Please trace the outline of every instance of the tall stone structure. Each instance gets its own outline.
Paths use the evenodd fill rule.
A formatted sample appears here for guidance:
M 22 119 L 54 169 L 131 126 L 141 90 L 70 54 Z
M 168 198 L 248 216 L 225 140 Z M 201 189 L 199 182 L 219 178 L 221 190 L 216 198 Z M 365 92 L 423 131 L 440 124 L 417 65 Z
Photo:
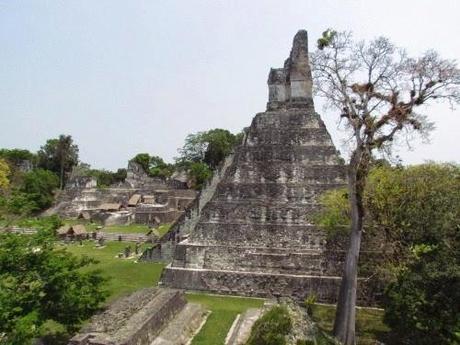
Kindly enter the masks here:
M 341 259 L 327 252 L 325 235 L 314 223 L 314 213 L 319 209 L 318 196 L 323 191 L 345 185 L 346 176 L 345 168 L 319 115 L 315 112 L 312 97 L 312 78 L 309 64 L 307 31 L 301 30 L 295 36 L 291 52 L 282 69 L 271 69 L 268 80 L 269 98 L 266 111 L 255 116 L 242 144 L 237 148 L 232 162 L 219 183 L 212 198 L 203 208 L 199 220 L 187 239 L 177 245 L 172 262 L 163 273 L 162 283 L 171 287 L 255 296 L 291 296 L 302 298 L 313 292 L 320 301 L 335 302 L 340 281 Z

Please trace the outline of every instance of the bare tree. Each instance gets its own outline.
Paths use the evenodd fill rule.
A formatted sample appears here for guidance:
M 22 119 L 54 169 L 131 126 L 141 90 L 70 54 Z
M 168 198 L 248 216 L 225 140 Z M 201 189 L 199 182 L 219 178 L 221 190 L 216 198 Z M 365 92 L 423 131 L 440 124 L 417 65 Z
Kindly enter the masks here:
M 425 133 L 434 128 L 425 116 L 416 110 L 424 110 L 422 106 L 435 101 L 446 101 L 453 105 L 460 102 L 460 72 L 454 61 L 444 60 L 434 51 L 429 51 L 417 58 L 410 58 L 403 49 L 396 48 L 388 39 L 382 37 L 369 42 L 354 42 L 350 33 L 343 32 L 338 33 L 328 29 L 318 41 L 318 50 L 313 53 L 311 57 L 315 94 L 325 98 L 327 106 L 340 112 L 340 120 L 350 135 L 351 152 L 348 170 L 348 185 L 351 210 L 351 230 L 338 301 L 334 326 L 334 334 L 343 344 L 350 345 L 355 343 L 355 313 L 357 289 L 357 270 L 364 216 L 363 195 L 372 155 L 378 151 L 390 151 L 394 139 L 404 133 Z

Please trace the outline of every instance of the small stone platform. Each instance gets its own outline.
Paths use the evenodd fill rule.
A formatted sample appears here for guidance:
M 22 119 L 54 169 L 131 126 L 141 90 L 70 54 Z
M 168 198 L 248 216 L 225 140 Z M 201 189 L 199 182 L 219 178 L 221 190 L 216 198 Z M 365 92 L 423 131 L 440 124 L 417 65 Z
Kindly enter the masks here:
M 121 299 L 110 305 L 108 309 L 92 318 L 90 324 L 82 329 L 80 333 L 76 335 L 70 340 L 69 345 L 161 345 L 185 344 L 190 339 L 208 314 L 201 306 L 187 304 L 183 291 L 171 289 L 149 288 L 141 290 Z M 171 336 L 172 332 L 168 327 L 173 324 L 177 325 L 176 330 L 176 338 L 184 342 L 174 342 Z

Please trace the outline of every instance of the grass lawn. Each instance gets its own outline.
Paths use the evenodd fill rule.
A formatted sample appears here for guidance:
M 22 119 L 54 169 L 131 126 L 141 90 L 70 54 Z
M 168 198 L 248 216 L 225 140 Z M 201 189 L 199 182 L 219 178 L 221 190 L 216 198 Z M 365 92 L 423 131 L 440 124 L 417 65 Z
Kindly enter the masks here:
M 190 302 L 203 304 L 206 309 L 213 311 L 208 318 L 206 323 L 201 330 L 195 337 L 192 342 L 192 345 L 217 345 L 224 344 L 225 338 L 236 316 L 249 308 L 257 308 L 262 307 L 264 300 L 260 299 L 238 297 L 218 296 L 194 293 L 187 294 L 187 300 Z
M 389 331 L 388 327 L 383 322 L 383 310 L 364 308 L 359 308 L 357 312 L 356 328 L 356 332 L 358 339 L 357 345 L 374 345 L 377 340 L 383 340 Z M 316 304 L 314 307 L 313 318 L 318 324 L 320 328 L 330 333 L 332 332 L 335 313 L 335 306 L 321 305 Z
M 159 232 L 160 238 L 162 237 L 168 232 L 172 225 L 171 223 L 161 224 L 158 228 L 155 229 Z
M 69 252 L 78 255 L 85 255 L 97 259 L 99 263 L 91 266 L 87 269 L 100 269 L 105 277 L 109 277 L 110 279 L 107 285 L 110 295 L 108 299 L 108 303 L 119 297 L 130 293 L 142 288 L 147 287 L 155 286 L 159 280 L 161 272 L 165 264 L 157 263 L 147 263 L 143 262 L 135 263 L 133 259 L 120 259 L 116 257 L 118 253 L 123 252 L 125 247 L 130 244 L 133 249 L 133 243 L 123 242 L 106 242 L 106 246 L 102 249 L 96 248 L 93 241 L 84 241 L 82 246 L 75 244 L 71 244 L 66 246 Z
M 135 233 L 145 234 L 149 231 L 149 227 L 147 225 L 135 224 L 132 224 L 128 225 L 116 225 L 104 226 L 101 230 L 104 232 L 116 233 L 131 234 L 137 234 Z

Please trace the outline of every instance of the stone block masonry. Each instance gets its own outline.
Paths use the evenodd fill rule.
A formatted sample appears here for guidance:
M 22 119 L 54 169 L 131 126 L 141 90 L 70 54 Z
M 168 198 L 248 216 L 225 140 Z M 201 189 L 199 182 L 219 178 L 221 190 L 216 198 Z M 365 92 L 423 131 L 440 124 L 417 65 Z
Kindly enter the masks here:
M 113 304 L 104 312 L 92 318 L 90 324 L 83 328 L 81 332 L 73 337 L 70 341 L 68 345 L 150 345 L 168 324 L 172 320 L 186 307 L 186 301 L 183 292 L 178 290 L 149 288 L 139 291 L 127 297 L 120 299 Z
M 267 111 L 256 115 L 247 131 L 243 143 L 236 150 L 232 160 L 217 184 L 212 196 L 199 212 L 187 238 L 175 246 L 172 263 L 164 270 L 161 281 L 165 286 L 230 294 L 264 297 L 289 296 L 302 299 L 311 294 L 315 294 L 319 302 L 336 302 L 343 262 L 343 251 L 331 249 L 324 232 L 315 225 L 315 214 L 321 208 L 317 197 L 325 191 L 346 185 L 346 167 L 343 163 L 320 116 L 315 112 L 311 91 L 311 72 L 308 64 L 307 33 L 301 30 L 295 37 L 291 53 L 282 69 L 271 70 L 269 78 L 269 99 Z M 373 295 L 366 286 L 366 280 L 360 279 L 360 304 L 373 304 Z

